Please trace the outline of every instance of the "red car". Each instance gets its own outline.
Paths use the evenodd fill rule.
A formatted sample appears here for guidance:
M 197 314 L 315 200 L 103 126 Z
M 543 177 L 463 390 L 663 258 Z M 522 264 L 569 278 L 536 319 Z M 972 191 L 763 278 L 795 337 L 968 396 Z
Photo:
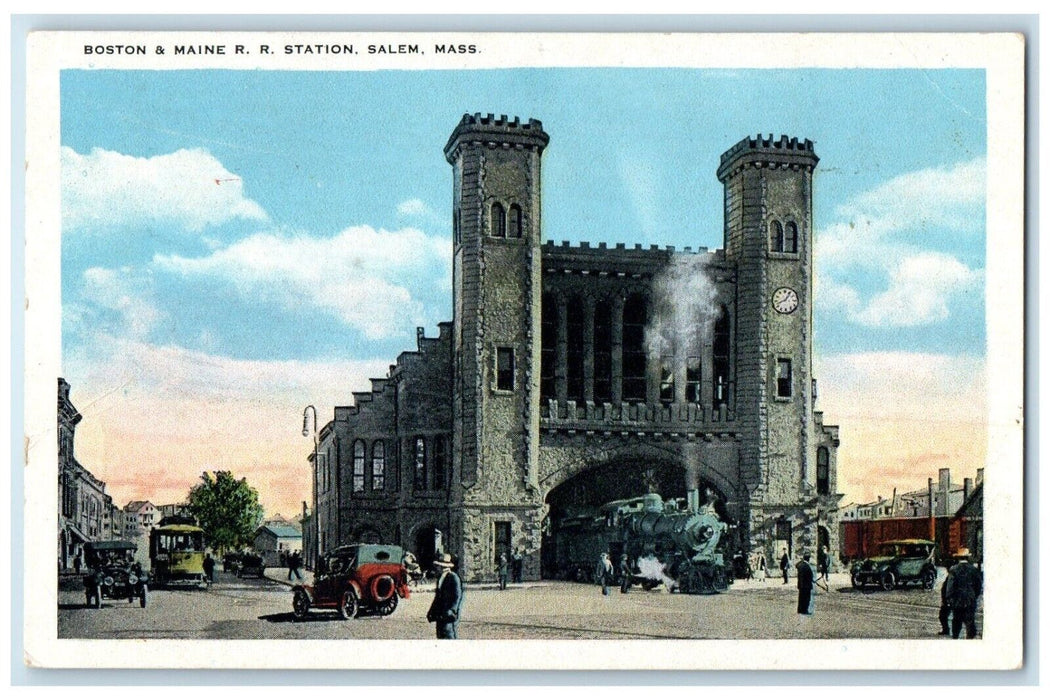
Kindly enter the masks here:
M 408 574 L 402 563 L 403 550 L 398 546 L 370 544 L 355 544 L 340 547 L 323 555 L 311 585 L 299 585 L 293 588 L 293 613 L 296 620 L 304 619 L 312 607 L 337 610 L 343 619 L 351 619 L 365 612 L 389 616 L 397 607 L 399 598 L 409 598 Z

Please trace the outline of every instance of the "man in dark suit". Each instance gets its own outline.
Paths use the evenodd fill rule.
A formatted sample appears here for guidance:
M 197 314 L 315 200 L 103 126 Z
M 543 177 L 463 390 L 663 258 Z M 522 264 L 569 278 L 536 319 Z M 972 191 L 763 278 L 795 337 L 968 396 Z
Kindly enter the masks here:
M 454 572 L 452 558 L 449 553 L 442 553 L 435 559 L 434 565 L 440 572 L 437 582 L 434 599 L 427 614 L 427 620 L 436 624 L 436 635 L 438 639 L 457 639 L 458 633 L 458 625 L 463 597 L 463 586 L 459 576 Z
M 783 584 L 788 584 L 788 572 L 790 564 L 787 551 L 788 550 L 784 549 L 780 560 L 780 568 L 782 572 Z
M 807 551 L 803 556 L 803 560 L 797 564 L 797 585 L 798 591 L 797 612 L 800 614 L 811 615 L 814 613 L 814 592 L 815 578 L 814 571 L 810 562 L 811 555 Z
M 959 549 L 956 555 L 958 562 L 949 572 L 946 596 L 951 608 L 951 616 L 952 638 L 957 639 L 964 623 L 967 631 L 967 639 L 974 639 L 976 635 L 976 623 L 975 618 L 978 599 L 982 592 L 982 574 L 969 560 L 969 549 Z

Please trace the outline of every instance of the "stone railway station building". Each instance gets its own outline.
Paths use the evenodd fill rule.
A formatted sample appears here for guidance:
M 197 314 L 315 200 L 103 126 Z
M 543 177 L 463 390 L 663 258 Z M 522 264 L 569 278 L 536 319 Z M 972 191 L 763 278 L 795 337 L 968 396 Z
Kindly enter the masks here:
M 437 549 L 453 553 L 467 581 L 492 580 L 499 552 L 522 552 L 526 581 L 551 575 L 559 519 L 606 502 L 654 491 L 666 498 L 683 498 L 690 489 L 708 487 L 717 494 L 726 517 L 735 522 L 733 549 L 764 553 L 772 568 L 784 548 L 795 556 L 824 544 L 838 551 L 836 468 L 838 433 L 815 408 L 817 385 L 813 373 L 813 176 L 818 160 L 810 140 L 745 138 L 723 154 L 716 174 L 724 186 L 724 246 L 719 251 L 544 241 L 541 223 L 541 159 L 549 138 L 539 121 L 468 113 L 455 128 L 443 151 L 453 170 L 453 321 L 439 324 L 436 338 L 417 330 L 417 348 L 400 354 L 386 377 L 376 378 L 322 428 L 313 462 L 315 500 L 308 541 L 322 552 L 345 543 L 379 541 L 401 544 L 426 562 Z

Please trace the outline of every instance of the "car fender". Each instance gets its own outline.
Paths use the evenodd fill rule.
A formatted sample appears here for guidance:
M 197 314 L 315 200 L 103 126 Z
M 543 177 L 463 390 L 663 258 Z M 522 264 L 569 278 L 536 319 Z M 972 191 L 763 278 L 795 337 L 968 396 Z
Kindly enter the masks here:
M 364 591 L 358 581 L 354 580 L 349 580 L 349 587 L 353 590 L 359 601 L 366 602 L 371 600 L 370 596 L 366 596 Z

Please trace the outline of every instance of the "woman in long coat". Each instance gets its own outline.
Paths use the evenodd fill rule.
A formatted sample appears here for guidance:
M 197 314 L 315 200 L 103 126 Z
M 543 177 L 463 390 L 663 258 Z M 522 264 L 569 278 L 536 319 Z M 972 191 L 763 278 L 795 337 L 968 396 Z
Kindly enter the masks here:
M 812 615 L 814 611 L 815 596 L 814 598 L 815 573 L 810 562 L 810 553 L 805 553 L 802 560 L 797 565 L 797 577 L 798 599 L 797 612 L 800 614 Z

